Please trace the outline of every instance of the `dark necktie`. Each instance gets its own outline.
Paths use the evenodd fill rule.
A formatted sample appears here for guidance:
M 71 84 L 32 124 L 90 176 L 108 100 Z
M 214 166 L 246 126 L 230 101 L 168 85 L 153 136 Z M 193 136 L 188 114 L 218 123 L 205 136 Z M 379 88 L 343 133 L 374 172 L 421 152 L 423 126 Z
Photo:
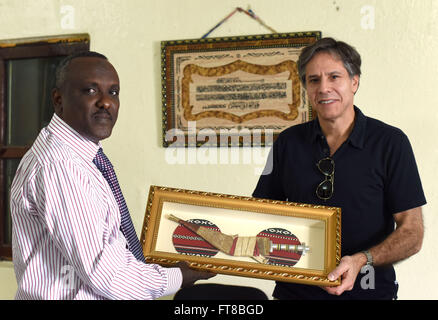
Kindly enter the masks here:
M 139 261 L 145 262 L 140 243 L 136 234 L 127 206 L 118 182 L 115 172 L 111 163 L 103 152 L 102 148 L 99 148 L 98 152 L 93 160 L 93 162 L 101 172 L 104 177 L 107 181 L 111 189 L 118 204 L 120 210 L 121 216 L 121 230 L 125 237 L 127 241 L 129 249 L 133 254 Z

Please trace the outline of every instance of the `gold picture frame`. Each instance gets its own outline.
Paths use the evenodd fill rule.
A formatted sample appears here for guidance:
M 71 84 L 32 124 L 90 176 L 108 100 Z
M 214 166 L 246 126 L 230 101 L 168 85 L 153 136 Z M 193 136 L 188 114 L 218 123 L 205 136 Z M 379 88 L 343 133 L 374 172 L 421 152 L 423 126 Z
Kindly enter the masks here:
M 323 286 L 334 286 L 340 284 L 340 279 L 333 281 L 328 280 L 327 275 L 339 264 L 341 257 L 341 208 L 321 206 L 214 193 L 155 186 L 151 185 L 141 235 L 141 243 L 147 262 L 170 266 L 180 261 L 186 261 L 192 268 L 223 274 Z M 190 235 L 188 229 L 171 218 L 172 216 L 191 223 L 213 228 L 224 234 L 231 234 L 235 237 L 247 238 L 257 235 L 257 239 L 268 233 L 273 241 L 287 242 L 291 239 L 301 246 L 299 251 L 292 252 L 272 251 L 265 257 L 259 256 L 255 257 L 230 255 L 214 248 L 201 237 Z M 254 258 L 265 258 L 262 262 Z
M 290 126 L 311 120 L 314 115 L 298 76 L 297 61 L 301 50 L 321 38 L 321 31 L 301 32 L 198 39 L 166 41 L 161 41 L 163 146 L 189 147 L 196 146 L 259 146 L 271 145 L 280 132 Z

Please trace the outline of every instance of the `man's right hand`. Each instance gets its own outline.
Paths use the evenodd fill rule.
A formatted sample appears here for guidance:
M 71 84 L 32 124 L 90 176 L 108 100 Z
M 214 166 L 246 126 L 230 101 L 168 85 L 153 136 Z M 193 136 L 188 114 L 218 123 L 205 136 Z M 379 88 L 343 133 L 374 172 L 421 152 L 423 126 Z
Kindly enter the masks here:
M 175 265 L 180 268 L 182 273 L 183 279 L 181 287 L 185 287 L 193 285 L 195 281 L 203 279 L 208 279 L 216 275 L 216 274 L 210 272 L 202 271 L 198 271 L 190 268 L 189 264 L 185 262 L 180 262 Z

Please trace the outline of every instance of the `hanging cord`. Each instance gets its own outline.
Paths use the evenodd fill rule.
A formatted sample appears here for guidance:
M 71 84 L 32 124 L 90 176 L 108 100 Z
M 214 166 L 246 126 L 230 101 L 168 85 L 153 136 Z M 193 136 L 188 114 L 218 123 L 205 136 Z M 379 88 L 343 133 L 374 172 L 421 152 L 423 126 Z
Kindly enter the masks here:
M 269 30 L 273 33 L 279 33 L 271 27 L 267 25 L 257 16 L 255 14 L 249 7 L 247 11 L 246 11 L 240 8 L 238 8 L 240 12 L 243 12 L 249 15 L 249 16 L 257 21 L 263 26 Z
M 258 22 L 263 26 L 268 29 L 273 33 L 278 33 L 274 29 L 267 25 L 249 8 L 247 9 L 249 10 L 245 10 L 239 7 L 236 7 L 233 11 L 222 20 L 205 34 L 201 39 L 205 38 L 211 33 L 225 22 L 230 18 L 237 12 L 242 12 L 246 14 Z

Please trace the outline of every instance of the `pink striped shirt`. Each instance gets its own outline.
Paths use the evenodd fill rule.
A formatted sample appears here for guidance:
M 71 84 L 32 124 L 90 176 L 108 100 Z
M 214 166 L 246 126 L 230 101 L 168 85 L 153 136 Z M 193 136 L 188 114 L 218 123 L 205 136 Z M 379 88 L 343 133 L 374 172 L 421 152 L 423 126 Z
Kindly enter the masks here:
M 55 114 L 47 127 L 43 129 L 30 149 L 23 158 L 19 166 L 11 188 L 11 212 L 13 228 L 13 259 L 18 288 L 15 299 L 152 299 L 175 293 L 182 283 L 182 275 L 179 268 L 164 268 L 155 264 L 145 264 L 137 261 L 133 255 L 126 247 L 126 240 L 120 230 L 120 215 L 118 205 L 108 184 L 100 172 L 92 162 L 100 146 L 82 137 Z

